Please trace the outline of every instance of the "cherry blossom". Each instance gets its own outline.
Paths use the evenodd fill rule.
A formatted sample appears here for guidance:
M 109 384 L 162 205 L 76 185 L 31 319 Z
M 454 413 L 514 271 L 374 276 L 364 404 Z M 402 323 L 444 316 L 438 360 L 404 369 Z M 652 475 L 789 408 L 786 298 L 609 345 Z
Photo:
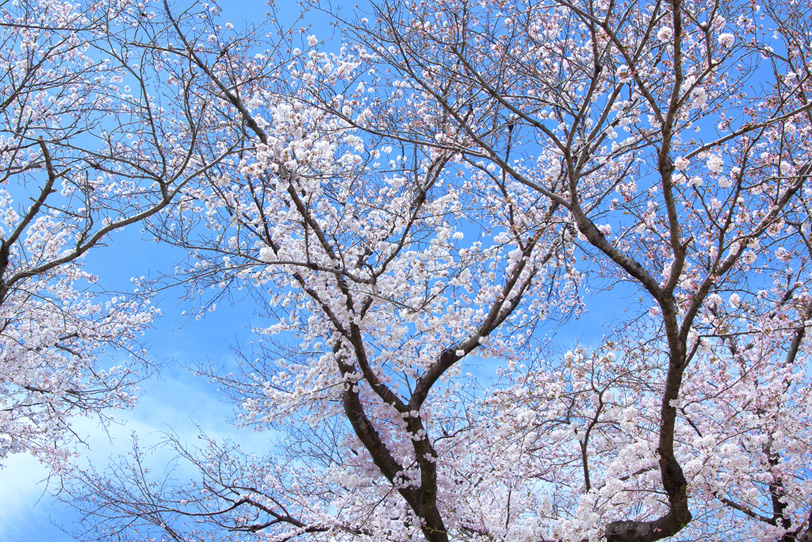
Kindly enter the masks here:
M 130 292 L 112 293 L 84 267 L 84 256 L 110 240 L 112 232 L 156 216 L 177 201 L 185 184 L 233 150 L 217 144 L 223 135 L 221 119 L 208 108 L 210 89 L 198 87 L 185 78 L 194 76 L 171 53 L 172 26 L 159 22 L 158 3 L 90 2 L 81 5 L 45 0 L 25 0 L 0 5 L 0 97 L 0 299 L 0 460 L 13 453 L 30 453 L 61 471 L 73 455 L 71 423 L 77 415 L 106 421 L 112 408 L 130 406 L 138 392 L 135 384 L 153 371 L 151 360 L 141 345 L 141 335 L 160 311 L 152 307 L 144 284 L 138 278 Z
M 198 66 L 251 135 L 251 143 L 200 174 L 167 220 L 152 226 L 158 238 L 190 250 L 179 273 L 202 298 L 199 309 L 238 288 L 248 293 L 262 319 L 255 343 L 240 351 L 240 371 L 203 370 L 234 400 L 244 425 L 284 435 L 268 457 L 253 457 L 228 444 L 203 437 L 199 449 L 171 440 L 181 457 L 199 470 L 201 479 L 183 487 L 146 474 L 135 464 L 113 464 L 107 476 L 80 473 L 79 506 L 116 534 L 125 525 L 173 537 L 241 539 L 248 533 L 266 540 L 485 540 L 650 542 L 663 539 L 810 540 L 812 446 L 807 328 L 812 311 L 809 292 L 810 86 L 809 8 L 800 5 L 697 2 L 661 3 L 443 1 L 372 4 L 364 19 L 343 21 L 346 43 L 337 50 L 275 46 L 286 85 L 256 76 L 235 90 L 239 74 L 259 72 L 249 56 L 207 59 L 197 53 L 211 29 L 179 25 L 189 65 Z M 595 307 L 595 290 L 616 299 L 606 328 L 576 341 L 561 324 Z M 496 370 L 496 382 L 481 384 L 471 374 L 478 365 Z

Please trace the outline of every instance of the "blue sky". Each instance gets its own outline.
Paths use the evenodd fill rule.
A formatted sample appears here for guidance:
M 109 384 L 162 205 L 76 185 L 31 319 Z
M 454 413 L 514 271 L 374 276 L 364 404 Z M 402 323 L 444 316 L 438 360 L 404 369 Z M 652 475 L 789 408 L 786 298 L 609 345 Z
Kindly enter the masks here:
M 130 434 L 137 433 L 142 444 L 159 441 L 162 433 L 172 430 L 183 441 L 193 442 L 201 428 L 212 437 L 229 436 L 248 450 L 267 450 L 271 436 L 244 429 L 238 431 L 231 422 L 234 410 L 206 379 L 194 377 L 186 367 L 209 363 L 230 364 L 234 356 L 229 345 L 250 335 L 248 314 L 252 311 L 250 303 L 228 308 L 221 300 L 216 311 L 200 321 L 186 318 L 181 314 L 187 307 L 177 300 L 184 292 L 175 290 L 166 293 L 156 301 L 164 314 L 145 337 L 150 355 L 157 361 L 167 363 L 160 374 L 141 384 L 141 398 L 134 410 L 111 413 L 118 422 L 104 430 L 94 420 L 75 420 L 74 429 L 84 438 L 86 445 L 78 447 L 82 462 L 90 461 L 101 468 L 110 457 L 126 453 L 130 446 Z M 56 525 L 70 526 L 76 522 L 76 515 L 70 508 L 54 500 L 47 491 L 58 486 L 57 480 L 48 481 L 48 471 L 30 456 L 18 455 L 8 458 L 0 472 L 0 542 L 23 542 L 35 540 L 66 542 L 76 540 Z M 142 239 L 136 227 L 113 237 L 106 247 L 91 251 L 85 261 L 88 270 L 98 275 L 103 286 L 111 290 L 132 291 L 131 277 L 170 271 L 182 257 L 181 253 Z M 268 10 L 265 2 L 258 0 L 223 0 L 224 20 L 229 20 L 238 28 L 247 22 L 255 24 L 263 20 Z M 313 14 L 307 19 L 314 22 L 310 32 L 325 37 L 332 33 L 331 29 L 319 27 L 324 20 Z M 298 15 L 298 2 L 280 3 L 281 17 Z
M 145 338 L 151 355 L 155 360 L 166 363 L 166 367 L 160 374 L 141 384 L 142 395 L 134 410 L 113 412 L 119 423 L 110 425 L 105 432 L 94 420 L 76 420 L 74 429 L 85 438 L 87 445 L 78 447 L 84 461 L 88 460 L 102 466 L 108 457 L 127 452 L 131 433 L 136 432 L 144 443 L 156 442 L 162 433 L 171 430 L 190 440 L 198 434 L 197 423 L 213 436 L 233 433 L 235 429 L 229 421 L 233 408 L 221 400 L 214 386 L 202 378 L 195 378 L 185 367 L 208 362 L 230 362 L 232 354 L 228 344 L 248 335 L 248 319 L 227 315 L 230 307 L 222 307 L 208 318 L 188 321 L 180 315 L 184 307 L 173 300 L 181 291 L 167 292 L 160 304 L 163 313 Z M 19 542 L 38 539 L 60 542 L 74 539 L 53 526 L 50 521 L 70 525 L 75 520 L 71 510 L 54 501 L 46 492 L 47 471 L 31 457 L 20 455 L 9 458 L 0 474 L 0 542 Z M 106 287 L 123 290 L 132 288 L 129 276 L 146 274 L 150 269 L 163 268 L 168 271 L 177 256 L 149 241 L 137 241 L 138 232 L 130 231 L 116 237 L 109 246 L 91 253 L 87 261 L 88 269 L 98 274 Z M 268 438 L 245 431 L 245 441 Z

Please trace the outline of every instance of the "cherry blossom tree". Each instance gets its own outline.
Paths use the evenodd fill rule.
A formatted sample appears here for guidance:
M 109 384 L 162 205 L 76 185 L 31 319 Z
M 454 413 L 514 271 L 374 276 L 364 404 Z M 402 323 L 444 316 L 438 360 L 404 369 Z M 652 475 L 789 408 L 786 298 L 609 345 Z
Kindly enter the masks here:
M 644 542 L 664 539 L 812 541 L 810 380 L 806 331 L 811 313 L 809 226 L 812 38 L 809 7 L 801 3 L 687 2 L 435 1 L 372 2 L 369 15 L 341 21 L 347 44 L 336 53 L 321 52 L 314 35 L 286 66 L 287 99 L 266 91 L 259 77 L 241 97 L 229 90 L 229 70 L 195 55 L 199 42 L 187 40 L 188 57 L 238 110 L 254 145 L 201 173 L 207 180 L 188 189 L 186 203 L 155 229 L 160 238 L 190 249 L 190 265 L 180 272 L 214 300 L 239 287 L 249 292 L 268 319 L 238 372 L 209 373 L 237 403 L 247 426 L 284 431 L 286 445 L 261 459 L 206 437 L 200 449 L 169 439 L 202 477 L 188 485 L 149 476 L 136 449 L 135 462 L 113 465 L 106 478 L 79 472 L 79 507 L 114 539 L 132 526 L 178 540 L 224 539 L 311 540 L 512 540 Z M 603 337 L 571 343 L 543 333 L 595 301 L 588 289 L 618 292 L 618 315 Z M 494 387 L 480 387 L 469 374 L 479 363 L 501 366 Z
M 28 452 L 60 469 L 70 456 L 71 419 L 78 415 L 105 418 L 108 408 L 131 405 L 134 395 L 133 385 L 152 370 L 138 339 L 157 313 L 143 293 L 106 293 L 95 277 L 82 268 L 85 253 L 106 243 L 114 231 L 155 216 L 172 204 L 188 181 L 236 150 L 243 140 L 239 123 L 225 122 L 224 113 L 215 103 L 214 89 L 197 83 L 197 68 L 183 63 L 187 54 L 176 55 L 174 20 L 210 16 L 207 10 L 189 11 L 171 19 L 168 5 L 147 5 L 130 2 L 90 2 L 80 5 L 42 0 L 27 0 L 0 4 L 0 116 L 0 177 L 0 391 L 0 460 L 12 453 Z

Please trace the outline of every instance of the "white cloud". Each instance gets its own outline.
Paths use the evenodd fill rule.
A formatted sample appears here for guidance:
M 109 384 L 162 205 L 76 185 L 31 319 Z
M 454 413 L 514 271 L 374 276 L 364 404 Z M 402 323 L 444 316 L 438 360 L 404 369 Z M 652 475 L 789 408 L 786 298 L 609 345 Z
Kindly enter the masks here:
M 31 537 L 31 532 L 45 524 L 50 524 L 48 512 L 51 502 L 50 496 L 44 494 L 48 472 L 36 459 L 28 455 L 15 455 L 4 460 L 4 466 L 0 471 L 0 538 L 0 542 L 16 542 L 35 539 Z

